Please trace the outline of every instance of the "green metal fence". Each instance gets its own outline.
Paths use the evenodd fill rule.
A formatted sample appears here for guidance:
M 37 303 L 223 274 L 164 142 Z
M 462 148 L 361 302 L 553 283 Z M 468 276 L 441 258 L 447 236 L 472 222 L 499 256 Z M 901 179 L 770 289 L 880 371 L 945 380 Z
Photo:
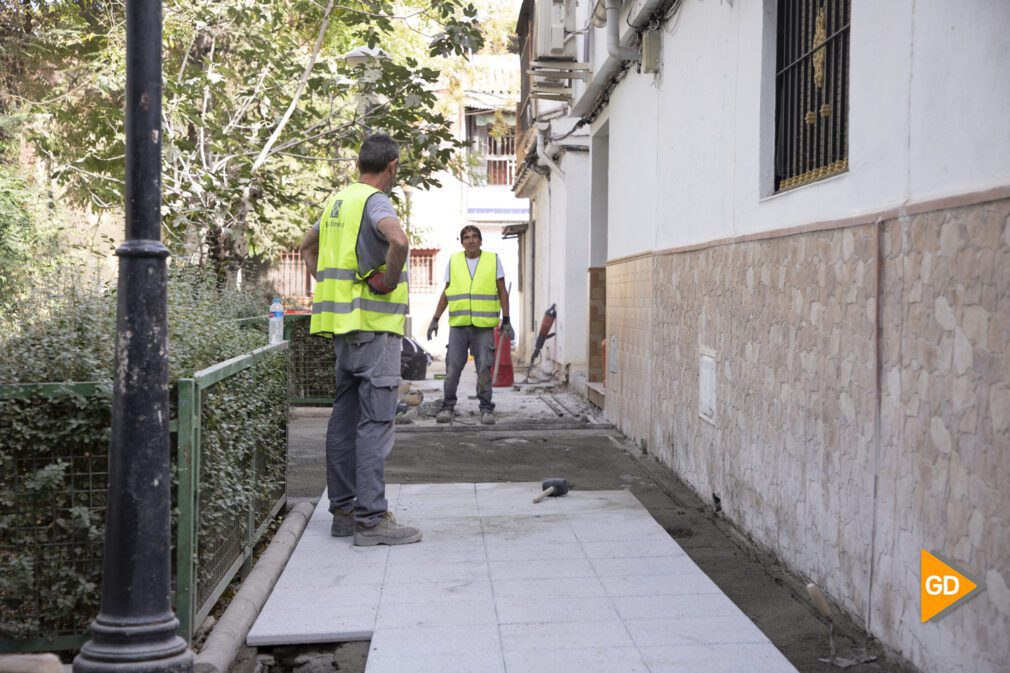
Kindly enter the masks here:
M 0 652 L 77 649 L 83 643 L 98 606 L 112 394 L 110 382 L 0 385 L 0 405 L 6 419 L 34 413 L 42 427 L 24 424 L 5 429 L 0 448 Z M 284 504 L 287 441 L 287 342 L 255 350 L 177 381 L 172 388 L 173 497 L 174 595 L 181 636 L 188 640 L 241 568 L 251 560 L 253 548 Z
M 82 615 L 96 616 L 98 609 L 107 476 L 112 397 L 112 382 L 0 385 L 0 411 L 5 424 L 0 433 L 0 652 L 74 649 L 80 645 L 90 620 Z

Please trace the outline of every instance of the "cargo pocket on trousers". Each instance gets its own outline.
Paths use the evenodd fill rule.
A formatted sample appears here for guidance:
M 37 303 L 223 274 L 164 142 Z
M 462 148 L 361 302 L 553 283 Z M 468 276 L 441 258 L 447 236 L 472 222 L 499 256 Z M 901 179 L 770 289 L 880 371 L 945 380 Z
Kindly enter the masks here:
M 399 376 L 380 376 L 372 378 L 368 399 L 369 408 L 365 410 L 367 416 L 374 421 L 387 422 L 394 420 L 398 398 Z

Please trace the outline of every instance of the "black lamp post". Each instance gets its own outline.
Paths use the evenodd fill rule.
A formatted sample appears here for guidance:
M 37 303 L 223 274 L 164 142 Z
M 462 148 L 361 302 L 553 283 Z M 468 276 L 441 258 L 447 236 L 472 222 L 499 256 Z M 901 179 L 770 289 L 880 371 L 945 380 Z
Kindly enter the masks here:
M 169 413 L 167 350 L 167 250 L 160 240 L 161 172 L 161 0 L 126 0 L 127 55 L 125 120 L 126 132 L 125 189 L 126 242 L 118 248 L 119 264 L 116 356 L 101 606 L 89 639 L 74 662 L 75 673 L 190 673 L 194 658 L 185 641 L 176 634 L 178 624 L 171 607 Z

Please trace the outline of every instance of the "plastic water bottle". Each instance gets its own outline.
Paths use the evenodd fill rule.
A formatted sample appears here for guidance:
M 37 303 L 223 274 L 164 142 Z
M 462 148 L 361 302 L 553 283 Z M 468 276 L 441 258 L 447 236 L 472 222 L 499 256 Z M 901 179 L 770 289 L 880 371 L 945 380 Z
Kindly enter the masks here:
M 275 297 L 269 309 L 269 333 L 268 341 L 271 345 L 279 343 L 284 340 L 284 327 L 283 323 L 284 319 L 284 306 L 279 297 Z

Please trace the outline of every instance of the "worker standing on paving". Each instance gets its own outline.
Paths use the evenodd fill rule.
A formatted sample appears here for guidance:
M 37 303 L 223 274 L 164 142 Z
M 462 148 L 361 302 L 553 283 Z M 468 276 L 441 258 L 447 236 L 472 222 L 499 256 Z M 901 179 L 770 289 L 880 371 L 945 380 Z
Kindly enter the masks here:
M 385 496 L 384 466 L 394 442 L 394 421 L 400 377 L 400 354 L 408 297 L 407 279 L 401 277 L 409 251 L 407 238 L 388 196 L 396 183 L 399 158 L 399 145 L 387 135 L 377 134 L 365 139 L 358 156 L 359 180 L 330 197 L 316 226 L 308 231 L 300 247 L 308 269 L 317 280 L 309 333 L 332 337 L 336 356 L 336 395 L 326 434 L 327 489 L 333 521 L 330 533 L 336 537 L 354 536 L 355 546 L 410 544 L 422 539 L 419 529 L 396 524 Z
M 495 356 L 494 327 L 498 326 L 501 313 L 501 330 L 511 342 L 516 338 L 509 317 L 509 298 L 504 279 L 504 272 L 498 254 L 481 250 L 483 236 L 477 227 L 468 224 L 460 231 L 460 240 L 464 249 L 452 255 L 446 269 L 445 278 L 446 286 L 438 301 L 435 314 L 427 330 L 428 341 L 437 333 L 440 317 L 448 306 L 450 331 L 447 350 L 443 402 L 436 416 L 437 423 L 448 423 L 453 417 L 459 379 L 467 360 L 468 351 L 473 355 L 477 372 L 477 396 L 479 401 L 482 424 L 494 424 L 491 371 Z

